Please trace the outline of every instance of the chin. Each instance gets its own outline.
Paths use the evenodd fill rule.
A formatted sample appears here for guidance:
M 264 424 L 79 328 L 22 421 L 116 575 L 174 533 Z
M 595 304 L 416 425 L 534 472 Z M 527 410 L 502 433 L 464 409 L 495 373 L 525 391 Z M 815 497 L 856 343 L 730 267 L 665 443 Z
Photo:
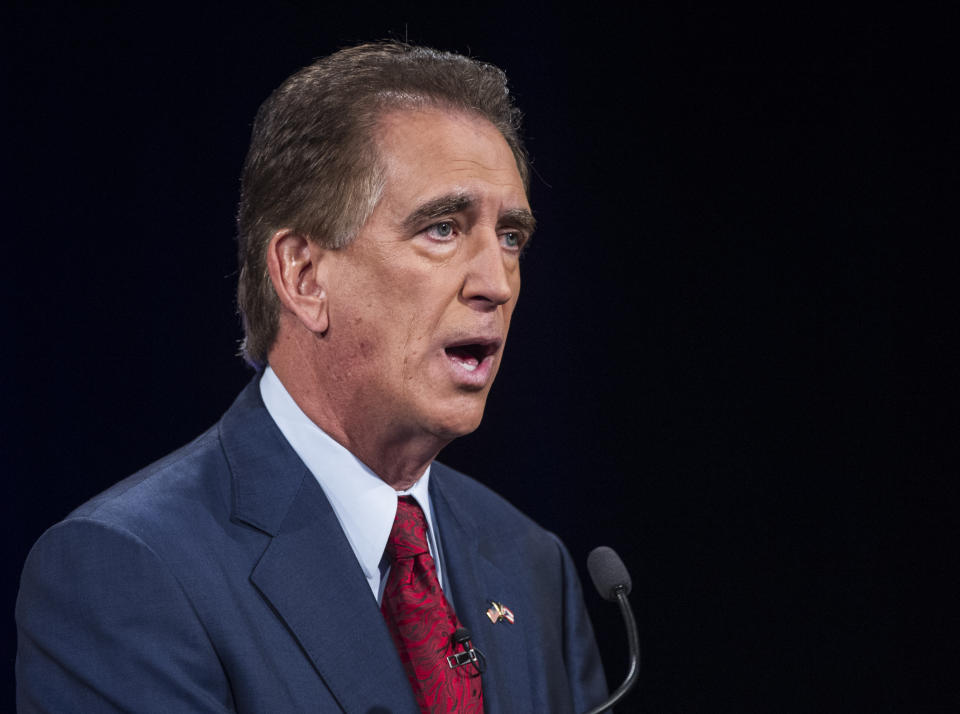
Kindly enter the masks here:
M 471 433 L 477 429 L 481 423 L 484 409 L 485 399 L 481 404 L 459 405 L 461 408 L 453 408 L 442 414 L 436 415 L 431 431 L 437 436 L 445 441 L 449 441 Z

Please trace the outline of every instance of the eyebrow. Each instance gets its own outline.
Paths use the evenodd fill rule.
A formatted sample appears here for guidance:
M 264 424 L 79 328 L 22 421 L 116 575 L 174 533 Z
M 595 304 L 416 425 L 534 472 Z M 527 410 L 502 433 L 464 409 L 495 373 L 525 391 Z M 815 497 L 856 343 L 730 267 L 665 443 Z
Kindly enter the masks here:
M 465 211 L 475 204 L 475 199 L 469 193 L 461 192 L 441 196 L 427 201 L 419 206 L 409 215 L 402 222 L 403 227 L 409 231 L 415 230 L 428 221 L 437 219 L 448 215 Z
M 441 196 L 427 201 L 419 206 L 402 221 L 403 228 L 408 231 L 413 231 L 421 227 L 424 223 L 454 214 L 467 211 L 477 203 L 474 196 L 466 192 L 458 192 Z M 523 207 L 505 210 L 498 218 L 497 226 L 514 226 L 531 234 L 535 231 L 536 222 L 531 212 Z
M 506 210 L 500 217 L 498 221 L 498 226 L 504 226 L 515 227 L 526 232 L 528 236 L 532 236 L 536 228 L 536 221 L 530 210 L 520 208 Z

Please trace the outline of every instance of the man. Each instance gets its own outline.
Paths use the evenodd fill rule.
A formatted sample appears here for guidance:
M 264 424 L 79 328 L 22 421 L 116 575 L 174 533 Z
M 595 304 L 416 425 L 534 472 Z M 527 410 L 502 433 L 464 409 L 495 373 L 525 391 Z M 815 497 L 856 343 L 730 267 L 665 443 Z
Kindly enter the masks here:
M 291 712 L 296 711 L 397 712 L 435 711 L 576 712 L 604 699 L 603 675 L 574 567 L 563 545 L 486 488 L 432 460 L 446 443 L 477 428 L 499 364 L 520 285 L 519 255 L 535 227 L 527 199 L 527 163 L 502 72 L 460 56 L 390 42 L 345 49 L 294 74 L 260 107 L 244 172 L 240 213 L 240 307 L 244 320 L 246 357 L 262 369 L 216 426 L 189 445 L 88 502 L 40 538 L 25 566 L 18 603 L 18 700 L 21 711 Z

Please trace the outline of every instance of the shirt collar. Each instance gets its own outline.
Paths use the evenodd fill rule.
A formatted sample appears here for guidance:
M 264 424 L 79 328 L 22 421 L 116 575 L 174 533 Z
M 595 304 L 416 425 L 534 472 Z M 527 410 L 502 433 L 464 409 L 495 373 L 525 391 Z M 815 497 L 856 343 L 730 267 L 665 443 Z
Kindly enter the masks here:
M 395 517 L 398 496 L 409 495 L 417 500 L 427 519 L 429 544 L 436 561 L 439 576 L 440 561 L 437 555 L 434 521 L 429 499 L 429 484 L 430 466 L 411 488 L 405 491 L 395 491 L 346 448 L 327 434 L 308 418 L 287 391 L 270 366 L 266 367 L 260 382 L 260 390 L 266 409 L 288 442 L 320 484 L 375 595 L 379 596 L 381 575 L 380 564 Z

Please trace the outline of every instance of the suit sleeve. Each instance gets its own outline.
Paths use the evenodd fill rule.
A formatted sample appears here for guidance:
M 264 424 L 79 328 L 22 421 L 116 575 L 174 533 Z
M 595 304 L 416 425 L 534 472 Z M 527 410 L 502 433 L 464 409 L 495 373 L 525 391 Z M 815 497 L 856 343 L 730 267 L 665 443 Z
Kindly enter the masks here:
M 587 613 L 577 570 L 568 551 L 561 541 L 554 536 L 560 554 L 563 571 L 564 638 L 563 642 L 564 656 L 575 712 L 585 712 L 602 702 L 609 695 L 603 669 L 592 626 Z
M 16 669 L 19 713 L 78 711 L 89 713 L 126 711 L 149 712 L 225 712 L 233 710 L 229 684 L 212 645 L 180 583 L 153 551 L 133 533 L 89 519 L 71 519 L 48 530 L 33 548 L 24 567 L 17 603 L 18 651 Z

